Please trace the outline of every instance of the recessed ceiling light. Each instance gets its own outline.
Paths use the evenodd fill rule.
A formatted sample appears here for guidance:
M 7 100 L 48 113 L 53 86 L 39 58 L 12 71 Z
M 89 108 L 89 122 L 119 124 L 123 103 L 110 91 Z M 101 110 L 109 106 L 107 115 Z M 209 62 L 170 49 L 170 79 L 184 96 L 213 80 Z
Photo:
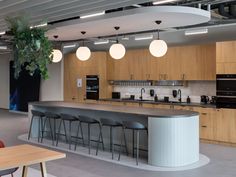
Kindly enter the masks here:
M 0 50 L 7 50 L 7 46 L 0 46 Z
M 85 14 L 80 16 L 81 19 L 93 17 L 103 15 L 105 14 L 105 11 L 100 11 L 102 12 L 98 12 L 89 14 Z
M 4 31 L 0 32 L 0 35 L 5 35 L 6 33 L 7 32 Z
M 207 34 L 208 33 L 208 29 L 206 28 L 202 29 L 197 29 L 189 30 L 185 31 L 185 35 L 187 36 L 192 35 Z
M 95 45 L 108 44 L 109 42 L 109 40 L 100 39 L 100 40 L 94 42 Z
M 153 39 L 153 35 L 149 35 L 145 36 L 136 36 L 135 39 L 136 41 L 141 40 L 146 40 Z
M 42 24 L 31 26 L 30 25 L 30 29 L 35 28 L 44 27 L 48 25 L 48 23 L 42 23 Z
M 155 5 L 167 3 L 179 1 L 180 0 L 161 0 L 153 2 L 153 5 Z
M 76 47 L 76 44 L 70 44 L 72 45 L 66 45 L 62 47 L 64 48 L 72 48 Z

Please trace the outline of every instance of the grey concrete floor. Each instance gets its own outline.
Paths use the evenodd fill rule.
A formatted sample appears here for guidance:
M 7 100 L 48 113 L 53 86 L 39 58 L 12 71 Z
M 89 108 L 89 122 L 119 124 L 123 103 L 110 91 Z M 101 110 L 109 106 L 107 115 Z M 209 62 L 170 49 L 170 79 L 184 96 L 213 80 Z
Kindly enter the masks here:
M 185 171 L 177 172 L 153 172 L 140 170 L 127 167 L 98 160 L 78 155 L 67 153 L 67 158 L 60 160 L 47 163 L 47 168 L 49 173 L 58 177 L 145 177 L 210 177 L 236 177 L 236 148 L 217 145 L 207 144 L 201 144 L 200 148 L 202 153 L 208 156 L 212 160 L 209 164 L 203 167 L 197 169 Z M 24 143 L 17 139 L 17 135 L 23 134 L 27 132 L 28 124 L 28 120 L 26 115 L 23 115 L 14 113 L 10 113 L 6 110 L 0 110 L 0 139 L 4 141 L 7 146 L 15 145 Z M 32 168 L 38 168 L 36 165 Z

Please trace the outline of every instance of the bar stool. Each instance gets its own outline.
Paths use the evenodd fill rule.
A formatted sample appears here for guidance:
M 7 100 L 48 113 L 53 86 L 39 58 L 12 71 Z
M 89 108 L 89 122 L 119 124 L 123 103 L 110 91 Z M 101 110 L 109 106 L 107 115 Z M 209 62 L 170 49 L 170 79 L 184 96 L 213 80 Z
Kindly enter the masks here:
M 124 129 L 128 129 L 132 130 L 133 134 L 133 158 L 134 156 L 134 148 L 135 150 L 134 143 L 134 135 L 136 130 L 136 139 L 137 137 L 136 142 L 137 140 L 136 145 L 136 165 L 138 165 L 139 153 L 139 132 L 140 130 L 144 130 L 147 131 L 147 128 L 142 124 L 138 122 L 127 121 L 123 121 Z M 121 153 L 122 139 L 121 140 L 119 155 L 118 160 L 120 160 Z
M 43 118 L 45 115 L 44 113 L 39 111 L 33 110 L 31 110 L 32 115 L 31 124 L 30 122 L 30 127 L 28 135 L 28 139 L 29 141 L 31 137 L 31 133 L 34 119 L 37 118 L 38 120 L 38 143 L 40 140 L 40 135 L 42 131 L 43 127 L 42 129 L 43 125 L 42 127 L 43 122 Z
M 50 129 L 49 131 L 51 135 L 52 140 L 52 144 L 54 147 L 54 141 L 56 141 L 56 122 L 59 118 L 60 120 L 60 115 L 53 113 L 49 112 L 45 112 L 45 120 L 44 122 L 42 134 L 41 143 L 43 143 L 44 134 L 46 126 L 47 121 L 49 124 L 49 129 Z M 53 127 L 52 129 L 52 125 L 51 120 L 53 120 Z
M 88 125 L 88 152 L 90 155 L 91 151 L 91 136 L 90 138 L 91 125 L 96 125 L 96 123 L 99 127 L 100 128 L 101 126 L 99 121 L 95 119 L 85 116 L 78 116 L 78 118 L 82 126 L 82 122 L 83 123 Z M 102 136 L 102 140 L 101 142 L 103 146 L 104 149 L 103 137 Z M 75 149 L 76 150 L 77 143 L 76 142 Z M 85 145 L 84 142 L 83 140 L 83 145 Z M 81 125 L 81 129 L 82 131 L 82 127 Z
M 69 123 L 69 148 L 71 151 L 71 141 L 72 137 L 71 134 L 71 130 L 72 122 L 80 121 L 78 119 L 78 118 L 72 115 L 66 114 L 61 114 L 60 117 L 61 117 L 58 129 L 57 138 L 56 146 L 58 146 L 59 136 L 63 134 L 59 133 L 61 132 L 61 126 L 63 122 L 64 130 L 65 134 L 63 136 L 67 137 L 66 138 L 66 142 L 68 142 L 67 136 L 68 136 L 67 134 L 65 122 L 68 121 Z
M 114 159 L 114 151 L 113 134 L 113 130 L 114 128 L 118 128 L 118 127 L 122 128 L 122 129 L 124 136 L 125 145 L 126 149 L 126 153 L 128 154 L 126 139 L 123 127 L 123 124 L 119 122 L 115 121 L 111 119 L 106 119 L 102 118 L 100 119 L 101 127 L 100 125 L 99 139 L 97 144 L 96 155 L 98 154 L 98 150 L 99 146 L 100 138 L 103 137 L 102 132 L 102 128 L 105 127 L 109 127 L 110 129 L 110 150 L 112 153 L 112 159 Z

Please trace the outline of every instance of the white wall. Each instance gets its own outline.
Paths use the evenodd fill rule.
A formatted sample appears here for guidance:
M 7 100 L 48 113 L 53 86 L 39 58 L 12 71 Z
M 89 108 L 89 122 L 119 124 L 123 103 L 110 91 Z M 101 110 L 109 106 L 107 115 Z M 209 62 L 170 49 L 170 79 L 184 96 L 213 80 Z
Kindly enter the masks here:
M 0 54 L 0 108 L 7 109 L 9 109 L 9 63 L 12 56 L 10 53 L 5 53 L 7 54 Z
M 41 82 L 40 97 L 40 101 L 63 101 L 63 61 L 59 63 L 54 63 L 49 65 L 49 77 L 51 77 L 47 80 L 42 80 Z

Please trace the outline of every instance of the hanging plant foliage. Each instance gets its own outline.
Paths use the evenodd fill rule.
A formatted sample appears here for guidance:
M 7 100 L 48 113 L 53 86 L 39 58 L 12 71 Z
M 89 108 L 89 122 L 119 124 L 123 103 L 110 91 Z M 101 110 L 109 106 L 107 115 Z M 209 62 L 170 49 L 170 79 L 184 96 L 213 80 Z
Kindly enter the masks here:
M 27 71 L 33 76 L 35 72 L 40 72 L 42 79 L 48 79 L 49 75 L 48 74 L 48 66 L 52 61 L 53 56 L 52 53 L 53 49 L 52 44 L 49 40 L 45 35 L 46 29 L 42 28 L 31 28 L 26 17 L 9 18 L 9 16 L 6 20 L 10 31 L 13 36 L 14 59 L 15 78 L 18 78 L 23 68 Z

